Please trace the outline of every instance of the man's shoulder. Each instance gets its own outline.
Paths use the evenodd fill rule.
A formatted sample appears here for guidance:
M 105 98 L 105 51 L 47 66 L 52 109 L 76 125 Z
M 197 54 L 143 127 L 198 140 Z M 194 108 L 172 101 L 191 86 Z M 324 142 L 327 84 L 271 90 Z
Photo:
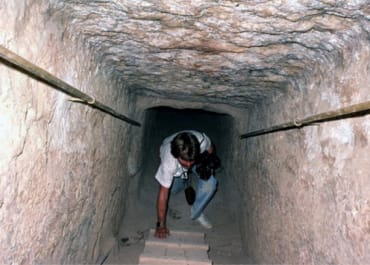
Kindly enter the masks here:
M 176 167 L 176 160 L 173 156 L 171 152 L 171 147 L 170 142 L 165 142 L 161 145 L 160 149 L 160 153 L 161 163 L 165 165 L 167 167 L 173 168 Z

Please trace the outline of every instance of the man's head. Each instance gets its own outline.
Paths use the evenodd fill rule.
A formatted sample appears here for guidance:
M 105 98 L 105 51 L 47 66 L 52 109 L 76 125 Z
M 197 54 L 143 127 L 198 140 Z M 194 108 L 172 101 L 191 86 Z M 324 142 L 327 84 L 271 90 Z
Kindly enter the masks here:
M 179 161 L 182 166 L 186 168 L 190 168 L 198 157 L 200 152 L 200 145 L 198 140 L 195 135 L 192 134 L 188 132 L 184 132 L 177 134 L 173 140 L 171 142 L 171 154 Z

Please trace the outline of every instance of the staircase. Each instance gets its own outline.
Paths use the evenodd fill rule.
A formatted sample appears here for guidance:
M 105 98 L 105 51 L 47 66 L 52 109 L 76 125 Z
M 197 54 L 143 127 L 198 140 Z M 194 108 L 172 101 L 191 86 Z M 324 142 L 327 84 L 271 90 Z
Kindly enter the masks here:
M 171 230 L 170 235 L 164 239 L 159 239 L 154 236 L 155 230 L 151 228 L 148 238 L 146 239 L 144 248 L 139 258 L 139 265 L 212 265 L 212 262 L 208 256 L 209 245 L 205 241 L 205 233 L 179 231 Z

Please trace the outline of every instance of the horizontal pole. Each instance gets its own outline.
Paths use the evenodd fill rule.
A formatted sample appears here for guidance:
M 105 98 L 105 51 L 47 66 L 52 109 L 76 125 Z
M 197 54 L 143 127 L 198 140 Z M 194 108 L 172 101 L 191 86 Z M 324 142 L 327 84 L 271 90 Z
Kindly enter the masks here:
M 95 100 L 95 98 L 90 96 L 68 84 L 62 80 L 56 77 L 50 73 L 37 66 L 0 45 L 0 58 L 17 69 L 43 82 L 64 93 L 79 99 L 82 102 L 100 110 L 128 123 L 137 126 L 141 126 L 141 124 L 117 112 L 111 108 Z
M 240 135 L 241 139 L 253 137 L 269 133 L 280 131 L 288 130 L 296 128 L 300 128 L 314 123 L 324 122 L 326 121 L 335 120 L 352 117 L 360 115 L 368 114 L 370 110 L 370 101 L 365 102 L 341 108 L 336 110 L 325 112 L 298 120 L 298 119 L 291 122 L 286 123 L 270 127 L 270 128 L 253 131 L 245 134 Z

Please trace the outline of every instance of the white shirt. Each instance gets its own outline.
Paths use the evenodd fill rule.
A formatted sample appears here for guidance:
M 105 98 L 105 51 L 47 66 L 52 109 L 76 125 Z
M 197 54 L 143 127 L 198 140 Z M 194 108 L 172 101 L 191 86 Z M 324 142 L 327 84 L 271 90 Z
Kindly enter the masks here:
M 183 174 L 188 170 L 181 166 L 178 160 L 171 154 L 171 142 L 175 137 L 178 134 L 182 132 L 188 132 L 193 134 L 198 140 L 200 144 L 200 153 L 201 153 L 207 150 L 211 147 L 211 141 L 209 137 L 203 133 L 197 131 L 191 130 L 184 130 L 186 131 L 181 131 L 174 134 L 164 139 L 162 144 L 160 148 L 160 155 L 161 163 L 156 173 L 155 178 L 163 187 L 169 188 L 171 185 L 174 177 L 179 177 L 183 176 L 183 177 L 187 178 L 186 174 Z

